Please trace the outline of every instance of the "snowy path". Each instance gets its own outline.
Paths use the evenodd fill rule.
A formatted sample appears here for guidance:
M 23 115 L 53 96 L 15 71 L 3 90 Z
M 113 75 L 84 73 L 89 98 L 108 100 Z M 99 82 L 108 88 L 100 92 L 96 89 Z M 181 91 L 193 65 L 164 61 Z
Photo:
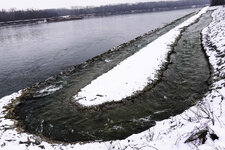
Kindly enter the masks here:
M 100 76 L 94 80 L 88 85 L 86 87 L 82 88 L 80 92 L 74 96 L 74 100 L 80 104 L 87 107 L 92 106 L 99 105 L 108 102 L 119 101 L 127 97 L 135 94 L 136 92 L 141 91 L 150 83 L 157 78 L 157 72 L 167 60 L 167 56 L 171 49 L 170 45 L 174 43 L 179 36 L 183 28 L 195 22 L 200 16 L 206 12 L 208 8 L 207 7 L 203 9 L 197 14 L 160 37 L 151 43 L 141 50 L 125 60 L 108 72 Z

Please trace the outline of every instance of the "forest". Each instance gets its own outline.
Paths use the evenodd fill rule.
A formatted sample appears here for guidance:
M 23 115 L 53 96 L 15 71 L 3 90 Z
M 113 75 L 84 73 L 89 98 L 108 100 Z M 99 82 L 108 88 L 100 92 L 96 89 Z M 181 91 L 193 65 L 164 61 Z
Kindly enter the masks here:
M 189 8 L 194 6 L 197 7 L 210 4 L 210 0 L 181 0 L 179 1 L 172 1 L 150 2 L 146 2 L 131 4 L 130 4 L 108 5 L 96 7 L 72 7 L 69 9 L 64 8 L 56 9 L 47 9 L 43 10 L 33 9 L 21 10 L 17 10 L 14 8 L 12 8 L 8 10 L 0 10 L 0 22 L 4 22 L 22 20 L 36 19 L 45 18 L 50 18 L 62 16 L 68 16 L 66 15 L 73 16 L 87 17 L 94 16 L 102 16 L 113 15 L 122 14 L 137 13 L 150 12 L 161 11 L 177 9 Z
M 211 0 L 211 4 L 212 6 L 221 5 L 225 5 L 225 0 Z

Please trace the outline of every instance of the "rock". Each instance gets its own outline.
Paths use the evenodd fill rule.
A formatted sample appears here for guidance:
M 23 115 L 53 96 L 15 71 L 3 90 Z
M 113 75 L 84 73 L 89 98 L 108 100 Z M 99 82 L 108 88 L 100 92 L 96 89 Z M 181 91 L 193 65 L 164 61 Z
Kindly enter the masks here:
M 42 145 L 38 146 L 42 149 L 45 149 L 44 145 Z
M 211 135 L 210 133 L 210 137 L 213 141 L 220 138 L 214 133 L 212 133 Z
M 42 141 L 41 138 L 42 137 L 36 136 L 34 138 L 33 136 L 34 142 L 35 145 L 40 145 Z

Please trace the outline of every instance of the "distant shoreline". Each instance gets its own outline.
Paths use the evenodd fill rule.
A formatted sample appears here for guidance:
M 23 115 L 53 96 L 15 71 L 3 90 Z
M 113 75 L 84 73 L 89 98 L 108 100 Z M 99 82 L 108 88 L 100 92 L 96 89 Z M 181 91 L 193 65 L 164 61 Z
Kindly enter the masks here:
M 113 12 L 108 12 L 103 15 L 95 14 L 88 14 L 76 16 L 77 15 L 71 15 L 55 17 L 45 18 L 38 18 L 34 19 L 18 20 L 12 21 L 0 22 L 0 27 L 3 26 L 13 25 L 28 24 L 33 24 L 46 23 L 61 22 L 65 21 L 80 20 L 89 18 L 102 17 L 112 16 L 121 15 L 133 14 L 146 13 L 160 12 L 167 11 L 180 10 L 185 9 L 196 8 L 200 8 L 206 6 L 204 5 L 193 5 L 191 6 L 185 6 L 170 8 L 158 8 L 154 10 L 139 10 L 127 11 Z

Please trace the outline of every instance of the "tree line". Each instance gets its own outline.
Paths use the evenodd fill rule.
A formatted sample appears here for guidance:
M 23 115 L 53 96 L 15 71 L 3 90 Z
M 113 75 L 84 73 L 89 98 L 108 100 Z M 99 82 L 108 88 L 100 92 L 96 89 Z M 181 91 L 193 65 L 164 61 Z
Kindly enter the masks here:
M 188 8 L 192 7 L 194 5 L 200 6 L 208 4 L 210 4 L 210 0 L 182 0 L 178 1 L 172 1 L 150 2 L 145 2 L 133 4 L 128 4 L 110 5 L 95 7 L 82 7 L 84 8 L 71 7 L 71 9 L 67 9 L 63 8 L 59 9 L 51 9 L 39 10 L 35 9 L 19 10 L 13 9 L 13 8 L 9 10 L 0 10 L 0 22 L 14 21 L 19 20 L 36 19 L 45 18 L 49 18 L 63 16 L 69 15 L 74 16 L 102 16 L 111 15 L 122 14 L 135 13 L 148 12 L 159 11 L 175 9 Z
M 225 5 L 225 0 L 211 0 L 211 6 L 221 5 Z

